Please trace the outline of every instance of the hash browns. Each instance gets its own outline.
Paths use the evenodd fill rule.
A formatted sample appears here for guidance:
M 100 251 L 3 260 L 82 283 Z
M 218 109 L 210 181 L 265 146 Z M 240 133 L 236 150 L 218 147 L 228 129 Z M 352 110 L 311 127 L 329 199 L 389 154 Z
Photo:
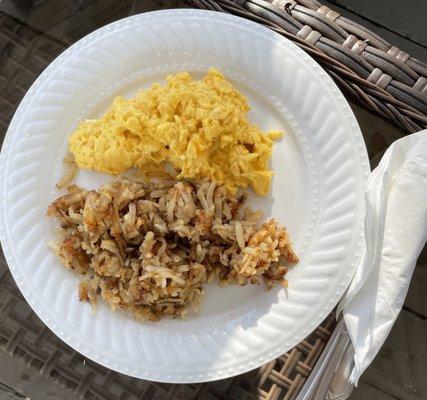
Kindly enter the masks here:
M 61 238 L 53 247 L 64 266 L 74 270 L 83 275 L 79 288 L 80 299 L 95 305 L 98 295 L 114 309 L 119 308 L 129 311 L 138 319 L 154 321 L 166 317 L 171 318 L 184 317 L 190 307 L 198 308 L 203 296 L 206 282 L 217 281 L 221 284 L 257 284 L 263 281 L 269 289 L 275 283 L 286 285 L 287 264 L 299 262 L 292 248 L 287 231 L 273 219 L 259 225 L 260 212 L 254 212 L 245 206 L 246 195 L 233 196 L 223 187 L 208 181 L 199 183 L 158 180 L 148 184 L 128 179 L 121 179 L 95 190 L 86 191 L 74 185 L 68 187 L 68 194 L 55 200 L 48 208 L 47 215 L 55 218 L 60 222 Z

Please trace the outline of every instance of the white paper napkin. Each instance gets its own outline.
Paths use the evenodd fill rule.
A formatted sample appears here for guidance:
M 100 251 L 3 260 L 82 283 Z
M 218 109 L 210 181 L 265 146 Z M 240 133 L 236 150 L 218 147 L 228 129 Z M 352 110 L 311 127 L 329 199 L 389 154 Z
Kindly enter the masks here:
M 405 299 L 416 261 L 427 239 L 427 129 L 396 141 L 386 152 L 377 168 L 372 172 L 368 181 L 365 199 L 366 205 L 365 227 L 366 249 L 348 290 L 339 305 L 339 311 L 343 310 L 343 314 L 355 351 L 355 366 L 349 379 L 356 384 L 360 376 L 373 360 L 387 337 L 400 311 Z

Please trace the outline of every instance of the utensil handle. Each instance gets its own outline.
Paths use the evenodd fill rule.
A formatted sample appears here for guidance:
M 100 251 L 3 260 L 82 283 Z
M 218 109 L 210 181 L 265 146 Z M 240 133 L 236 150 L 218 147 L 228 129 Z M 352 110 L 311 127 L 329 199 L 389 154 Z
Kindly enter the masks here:
M 349 378 L 352 368 L 354 352 L 344 321 L 341 316 L 326 346 L 308 379 L 295 400 L 344 400 L 349 397 L 353 389 L 354 385 L 350 383 Z

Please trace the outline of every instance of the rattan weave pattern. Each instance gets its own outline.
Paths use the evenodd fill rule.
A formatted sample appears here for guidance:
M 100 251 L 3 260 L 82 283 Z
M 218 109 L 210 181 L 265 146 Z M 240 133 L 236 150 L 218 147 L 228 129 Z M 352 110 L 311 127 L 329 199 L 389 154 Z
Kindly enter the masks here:
M 415 132 L 427 127 L 427 65 L 392 45 L 374 33 L 314 0 L 184 0 L 189 6 L 204 9 L 227 12 L 256 21 L 292 40 L 314 58 L 332 77 L 344 92 L 369 109 L 391 120 L 408 132 Z

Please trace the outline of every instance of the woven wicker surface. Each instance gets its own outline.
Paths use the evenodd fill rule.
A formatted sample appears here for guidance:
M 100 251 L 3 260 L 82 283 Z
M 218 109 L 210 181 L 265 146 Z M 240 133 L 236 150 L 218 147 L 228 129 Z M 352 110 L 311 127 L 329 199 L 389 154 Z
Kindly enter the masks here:
M 427 65 L 399 49 L 365 28 L 341 16 L 336 12 L 314 0 L 186 0 L 187 5 L 199 8 L 227 12 L 256 21 L 292 40 L 320 63 L 342 89 L 346 93 L 369 109 L 391 120 L 409 132 L 415 132 L 427 127 Z
M 3 256 L 0 261 L 0 345 L 5 351 L 70 389 L 83 399 L 225 399 L 293 399 L 307 378 L 334 326 L 334 320 L 331 316 L 309 337 L 283 356 L 255 371 L 232 379 L 200 385 L 176 385 L 160 384 L 134 379 L 115 373 L 87 360 L 59 340 L 35 315 L 22 297 L 12 279 Z M 105 0 L 102 3 L 102 19 L 92 17 L 98 10 L 92 2 L 86 9 L 77 6 L 77 11 L 72 7 L 60 17 L 53 28 L 44 27 L 43 15 L 31 26 L 0 12 L 0 143 L 3 138 L 14 111 L 27 90 L 43 69 L 62 51 L 71 43 L 95 28 L 119 18 L 142 11 L 134 6 L 132 1 L 117 2 L 112 0 L 109 8 Z M 371 158 L 379 154 L 393 141 L 393 137 L 376 133 L 366 138 Z M 146 1 L 144 9 L 154 9 L 167 6 L 180 6 L 183 2 L 171 1 Z M 36 2 L 48 10 L 57 5 L 56 1 L 41 1 Z M 77 23 L 68 23 L 71 18 Z

